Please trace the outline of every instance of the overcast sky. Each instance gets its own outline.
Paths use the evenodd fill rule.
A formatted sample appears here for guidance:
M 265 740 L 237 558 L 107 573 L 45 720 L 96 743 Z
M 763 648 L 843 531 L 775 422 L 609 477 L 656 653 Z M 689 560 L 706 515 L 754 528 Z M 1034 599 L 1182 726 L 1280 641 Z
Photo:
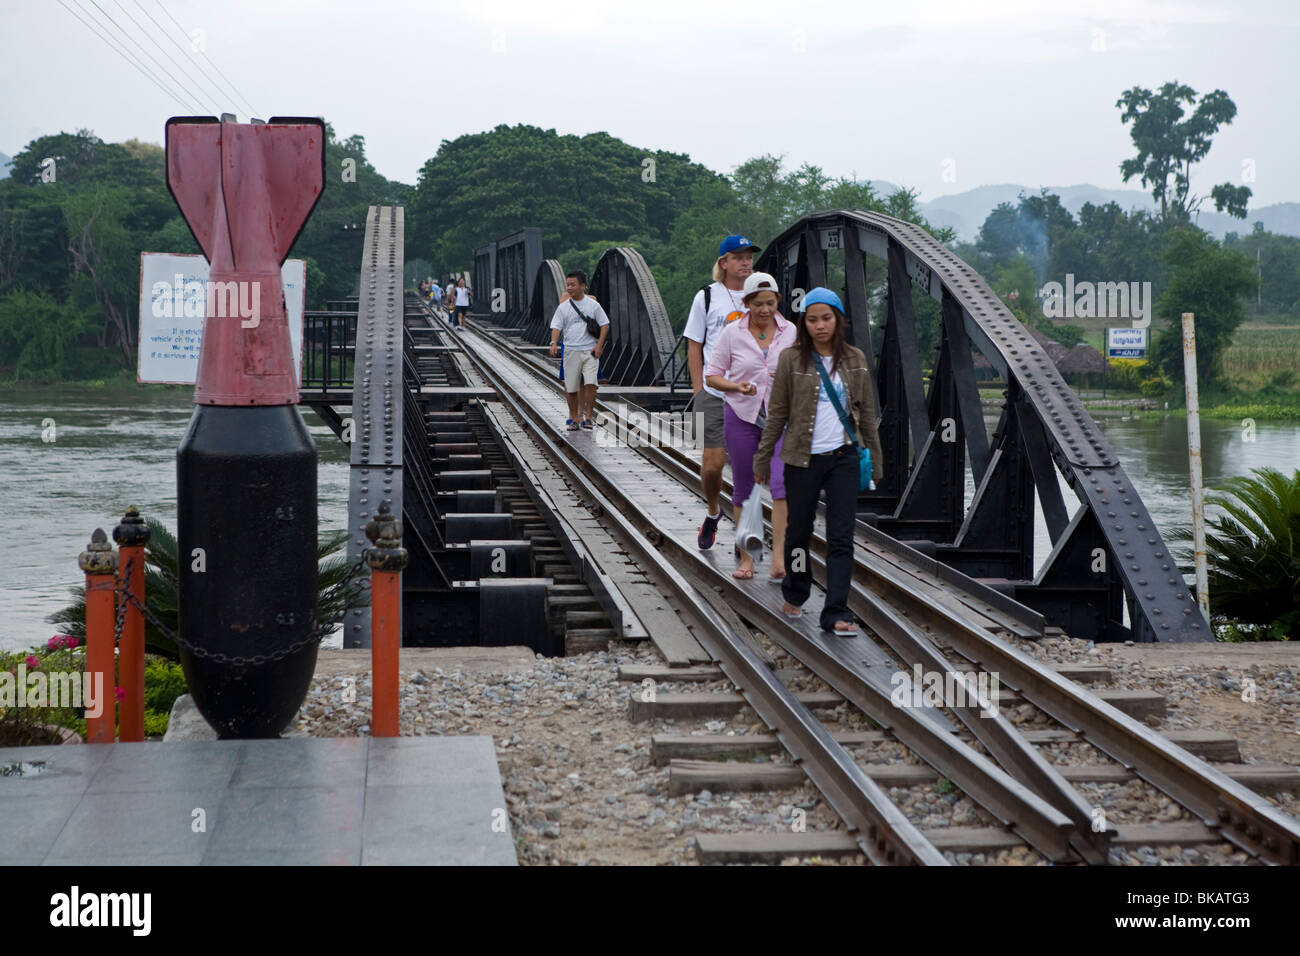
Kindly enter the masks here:
M 887 180 L 916 188 L 925 200 L 987 184 L 1123 186 L 1117 167 L 1133 148 L 1114 101 L 1130 86 L 1156 87 L 1175 78 L 1201 93 L 1224 88 L 1240 110 L 1194 173 L 1194 193 L 1254 169 L 1252 206 L 1300 199 L 1295 173 L 1300 137 L 1296 97 L 1300 60 L 1300 5 L 1286 0 L 1166 0 L 910 0 L 904 3 L 633 0 L 474 0 L 449 3 L 394 0 L 160 0 L 108 0 L 0 0 L 0 151 L 13 154 L 39 135 L 86 127 L 110 142 L 135 137 L 161 143 L 167 117 L 191 114 L 109 47 L 101 33 L 145 59 L 111 24 L 109 17 L 164 66 L 151 66 L 164 86 L 189 88 L 208 114 L 219 108 L 248 119 L 249 106 L 198 83 L 195 45 L 260 115 L 321 115 L 343 136 L 363 134 L 371 161 L 386 176 L 411 183 L 442 140 L 504 124 L 526 123 L 570 134 L 604 130 L 634 145 L 680 152 L 724 173 L 755 154 L 784 154 L 791 165 L 810 161 L 834 175 Z

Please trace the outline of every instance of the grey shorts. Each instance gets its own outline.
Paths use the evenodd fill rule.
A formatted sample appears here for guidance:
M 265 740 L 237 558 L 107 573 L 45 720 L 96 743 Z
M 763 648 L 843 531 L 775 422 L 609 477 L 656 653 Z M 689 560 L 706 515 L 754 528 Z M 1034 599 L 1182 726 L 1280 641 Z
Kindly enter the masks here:
M 725 448 L 724 433 L 724 412 L 725 404 L 723 399 L 715 396 L 702 389 L 694 398 L 693 412 L 703 415 L 702 443 L 704 448 Z

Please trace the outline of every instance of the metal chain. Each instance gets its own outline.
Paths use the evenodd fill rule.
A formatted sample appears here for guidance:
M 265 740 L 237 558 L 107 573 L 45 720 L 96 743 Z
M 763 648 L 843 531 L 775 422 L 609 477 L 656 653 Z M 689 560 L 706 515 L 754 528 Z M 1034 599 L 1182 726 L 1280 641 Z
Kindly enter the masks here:
M 269 654 L 259 654 L 247 657 L 209 650 L 187 641 L 165 624 L 133 593 L 125 591 L 126 599 L 120 602 L 117 629 L 119 638 L 127 601 L 134 605 L 158 631 L 197 657 L 214 663 L 245 667 L 256 666 L 273 663 L 288 657 L 314 643 L 318 644 L 325 636 L 312 633 L 293 644 Z M 365 550 L 337 586 L 345 587 L 365 564 Z
M 134 555 L 128 561 L 120 576 L 115 577 L 114 584 L 114 602 L 116 610 L 116 618 L 114 632 L 114 646 L 119 647 L 123 629 L 126 609 L 126 602 L 122 596 L 131 594 L 121 583 L 129 581 L 134 561 Z

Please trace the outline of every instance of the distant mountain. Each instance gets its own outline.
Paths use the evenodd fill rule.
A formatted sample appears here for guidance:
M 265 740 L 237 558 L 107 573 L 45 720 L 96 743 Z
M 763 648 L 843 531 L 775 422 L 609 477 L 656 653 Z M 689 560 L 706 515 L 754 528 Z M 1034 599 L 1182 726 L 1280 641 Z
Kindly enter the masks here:
M 973 241 L 989 213 L 1001 202 L 1016 204 L 1021 193 L 1037 195 L 1038 188 L 1009 184 L 976 187 L 965 192 L 937 198 L 920 204 L 921 210 L 932 225 L 953 227 L 960 241 Z M 1196 221 L 1200 227 L 1221 238 L 1229 231 L 1243 233 L 1251 230 L 1255 221 L 1262 221 L 1267 231 L 1300 237 L 1300 203 L 1281 203 L 1250 210 L 1244 221 L 1215 211 L 1207 198 L 1208 211 L 1202 211 Z M 1088 184 L 1060 187 L 1048 187 L 1048 191 L 1059 195 L 1064 206 L 1076 216 L 1084 204 L 1102 205 L 1113 201 L 1126 211 L 1137 209 L 1154 211 L 1156 207 L 1151 196 L 1139 190 L 1123 189 L 1104 189 Z
M 12 161 L 12 157 L 4 153 L 0 153 L 0 179 L 7 178 L 10 174 L 10 168 Z

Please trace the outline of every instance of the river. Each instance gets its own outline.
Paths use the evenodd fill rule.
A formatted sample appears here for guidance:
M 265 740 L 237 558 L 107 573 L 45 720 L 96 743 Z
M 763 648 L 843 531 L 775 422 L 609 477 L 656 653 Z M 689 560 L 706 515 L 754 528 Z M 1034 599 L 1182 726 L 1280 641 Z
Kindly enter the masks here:
M 69 602 L 68 589 L 84 580 L 76 562 L 96 526 L 110 533 L 127 506 L 135 503 L 146 517 L 156 518 L 176 530 L 175 451 L 192 413 L 191 389 L 153 386 L 113 391 L 98 389 L 38 389 L 0 392 L 0 484 L 11 509 L 6 522 L 9 559 L 0 561 L 0 649 L 13 650 L 44 642 L 56 629 L 44 619 Z M 1148 412 L 1131 418 L 1110 410 L 1097 415 L 1125 468 L 1161 529 L 1190 522 L 1186 418 Z M 1249 474 L 1252 468 L 1270 465 L 1288 473 L 1300 463 L 1300 423 L 1260 422 L 1250 442 L 1237 422 L 1202 421 L 1205 479 L 1211 489 L 1228 476 Z M 319 452 L 318 501 L 322 531 L 346 526 L 347 449 L 311 411 L 304 415 Z M 1036 554 L 1040 563 L 1049 550 L 1046 530 L 1039 515 Z M 47 418 L 54 421 L 54 442 L 41 440 Z

